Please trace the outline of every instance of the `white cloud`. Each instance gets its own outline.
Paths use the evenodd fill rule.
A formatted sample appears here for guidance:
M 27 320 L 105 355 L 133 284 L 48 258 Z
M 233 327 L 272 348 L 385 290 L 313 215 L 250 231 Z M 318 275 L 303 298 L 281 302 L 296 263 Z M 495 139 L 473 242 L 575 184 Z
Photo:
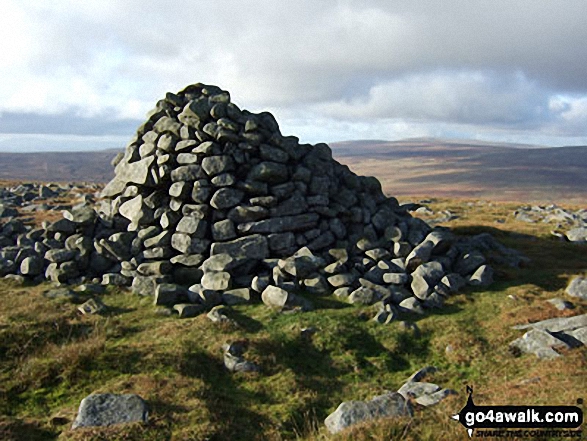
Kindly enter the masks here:
M 584 24 L 587 3 L 581 0 L 554 2 L 531 0 L 479 2 L 456 0 L 437 2 L 410 0 L 340 0 L 277 2 L 270 0 L 237 1 L 183 0 L 160 2 L 149 0 L 82 2 L 71 0 L 40 1 L 34 0 L 5 0 L 0 8 L 0 112 L 72 115 L 88 118 L 110 117 L 140 119 L 166 91 L 176 91 L 195 81 L 216 84 L 230 91 L 236 104 L 254 111 L 272 109 L 285 127 L 294 127 L 312 138 L 339 139 L 342 135 L 357 138 L 369 133 L 385 136 L 425 133 L 464 133 L 462 127 L 476 128 L 471 133 L 508 130 L 513 133 L 573 136 L 587 135 L 585 111 L 587 96 L 587 28 Z

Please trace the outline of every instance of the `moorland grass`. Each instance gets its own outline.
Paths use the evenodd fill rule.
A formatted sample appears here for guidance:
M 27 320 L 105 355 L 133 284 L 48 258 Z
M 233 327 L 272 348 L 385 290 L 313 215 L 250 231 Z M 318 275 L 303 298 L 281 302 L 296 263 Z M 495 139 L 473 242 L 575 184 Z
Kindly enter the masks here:
M 434 211 L 450 209 L 460 217 L 447 224 L 460 234 L 492 233 L 506 245 L 520 250 L 532 260 L 524 269 L 497 267 L 498 281 L 487 289 L 468 289 L 450 298 L 444 308 L 422 316 L 401 316 L 419 325 L 419 334 L 403 328 L 396 322 L 384 326 L 371 321 L 373 308 L 349 306 L 332 297 L 315 299 L 316 311 L 283 315 L 260 304 L 235 306 L 228 314 L 237 324 L 215 324 L 203 316 L 184 320 L 157 313 L 151 299 L 111 287 L 101 298 L 110 309 L 102 316 L 81 316 L 72 303 L 47 299 L 41 294 L 49 285 L 18 285 L 10 281 L 0 280 L 0 439 L 121 440 L 255 439 L 346 440 L 413 440 L 468 439 L 464 428 L 449 418 L 465 404 L 465 385 L 474 386 L 476 404 L 549 404 L 571 405 L 587 395 L 586 348 L 572 349 L 556 360 L 540 361 L 529 355 L 513 357 L 506 345 L 523 334 L 511 326 L 547 318 L 585 313 L 585 304 L 575 300 L 575 310 L 559 312 L 545 301 L 563 294 L 571 276 L 587 272 L 587 247 L 560 242 L 550 235 L 550 225 L 517 222 L 511 214 L 518 204 L 435 200 L 430 206 Z M 386 419 L 360 425 L 334 437 L 327 434 L 322 421 L 343 401 L 368 399 L 387 390 L 397 390 L 414 371 L 429 364 L 440 368 L 429 380 L 460 392 L 433 408 L 417 408 L 413 419 Z M 137 393 L 149 402 L 150 416 L 149 424 L 70 431 L 80 400 L 92 392 Z M 261 365 L 261 374 L 229 374 L 223 367 L 222 344 L 237 340 L 246 343 L 246 358 Z M 318 332 L 311 338 L 301 337 L 300 330 L 312 326 Z

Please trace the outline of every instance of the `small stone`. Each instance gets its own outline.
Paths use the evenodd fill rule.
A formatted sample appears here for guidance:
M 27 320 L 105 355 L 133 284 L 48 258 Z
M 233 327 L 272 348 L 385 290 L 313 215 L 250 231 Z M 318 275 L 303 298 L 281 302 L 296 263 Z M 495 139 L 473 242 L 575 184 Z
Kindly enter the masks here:
M 205 310 L 205 306 L 198 304 L 187 304 L 181 303 L 183 304 L 177 304 L 173 305 L 173 309 L 178 312 L 180 318 L 192 318 L 197 316 L 201 314 Z
M 103 313 L 106 309 L 106 307 L 100 300 L 96 298 L 92 298 L 87 301 L 77 308 L 82 314 L 87 315 L 91 315 Z
M 560 298 L 554 298 L 547 300 L 547 302 L 554 306 L 557 309 L 562 311 L 563 310 L 573 309 L 574 307 L 573 303 L 570 302 Z

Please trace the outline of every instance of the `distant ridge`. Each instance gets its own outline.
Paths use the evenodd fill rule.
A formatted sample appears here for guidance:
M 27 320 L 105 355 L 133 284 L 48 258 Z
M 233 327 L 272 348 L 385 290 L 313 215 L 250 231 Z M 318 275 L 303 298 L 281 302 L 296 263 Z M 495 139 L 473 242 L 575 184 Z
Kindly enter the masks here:
M 334 156 L 358 174 L 376 176 L 382 183 L 384 189 L 389 195 L 419 195 L 482 198 L 500 200 L 517 200 L 559 202 L 570 201 L 587 203 L 587 146 L 548 147 L 532 145 L 504 143 L 487 143 L 474 140 L 452 140 L 428 138 L 412 138 L 399 141 L 371 140 L 355 140 L 330 143 Z M 0 153 L 0 179 L 62 182 L 71 181 L 108 182 L 114 175 L 110 161 L 122 148 L 88 152 Z
M 61 182 L 106 182 L 114 176 L 113 168 L 110 163 L 112 159 L 121 149 L 110 149 L 105 150 L 86 152 L 46 152 L 24 153 L 8 153 L 0 152 L 0 179 L 7 180 L 15 180 Z

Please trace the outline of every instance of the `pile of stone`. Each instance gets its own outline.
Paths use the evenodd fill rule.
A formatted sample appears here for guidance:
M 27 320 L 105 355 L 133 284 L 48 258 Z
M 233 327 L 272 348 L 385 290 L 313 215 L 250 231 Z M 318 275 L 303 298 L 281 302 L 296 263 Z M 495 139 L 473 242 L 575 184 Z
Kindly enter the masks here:
M 466 239 L 455 237 L 448 229 L 432 228 L 422 220 L 412 217 L 405 206 L 400 206 L 395 198 L 384 196 L 377 178 L 357 176 L 334 159 L 327 144 L 305 145 L 295 137 L 282 135 L 273 116 L 266 112 L 257 114 L 242 110 L 230 101 L 229 93 L 214 86 L 195 84 L 176 94 L 169 93 L 155 107 L 126 148 L 113 161 L 116 176 L 103 190 L 98 208 L 87 202 L 64 211 L 64 219 L 33 229 L 11 218 L 1 228 L 0 275 L 15 274 L 37 281 L 45 278 L 58 284 L 94 281 L 107 285 L 131 286 L 138 295 L 155 295 L 155 303 L 171 307 L 190 316 L 203 309 L 188 306 L 247 303 L 257 298 L 274 307 L 310 309 L 312 296 L 334 293 L 352 303 L 365 305 L 380 302 L 379 321 L 387 322 L 399 311 L 423 312 L 423 308 L 439 307 L 447 297 L 467 285 L 487 286 L 492 280 L 491 259 L 516 266 L 523 262 L 523 256 L 502 246 L 488 234 Z
M 555 205 L 541 206 L 535 205 L 533 206 L 523 206 L 519 208 L 514 212 L 514 216 L 517 220 L 530 223 L 538 223 L 536 222 L 550 223 L 555 225 L 555 229 L 552 234 L 564 240 L 576 243 L 587 243 L 587 209 L 580 209 L 575 211 L 564 209 Z

